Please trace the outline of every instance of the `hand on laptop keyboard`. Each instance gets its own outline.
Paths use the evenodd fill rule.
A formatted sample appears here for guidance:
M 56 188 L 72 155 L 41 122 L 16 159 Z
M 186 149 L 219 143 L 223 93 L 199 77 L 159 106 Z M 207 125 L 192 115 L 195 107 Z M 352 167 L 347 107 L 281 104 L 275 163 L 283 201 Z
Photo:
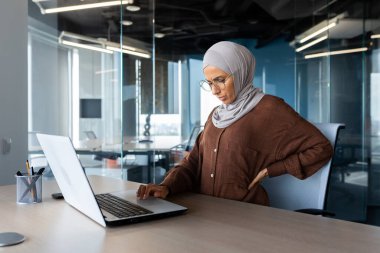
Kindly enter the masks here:
M 161 185 L 151 184 L 147 184 L 149 185 L 140 185 L 139 189 L 137 191 L 137 197 L 140 199 L 146 199 L 150 196 L 152 196 L 160 198 L 166 198 L 169 193 L 169 189 L 167 186 Z

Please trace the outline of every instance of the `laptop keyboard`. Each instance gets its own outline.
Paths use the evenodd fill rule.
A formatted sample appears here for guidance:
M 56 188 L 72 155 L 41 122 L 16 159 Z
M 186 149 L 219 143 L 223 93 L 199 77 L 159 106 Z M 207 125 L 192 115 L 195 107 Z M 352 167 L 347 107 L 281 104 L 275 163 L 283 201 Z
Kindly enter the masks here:
M 101 208 L 102 209 L 110 213 L 119 218 L 124 218 L 141 215 L 154 213 L 142 207 L 137 205 L 118 197 L 108 193 L 104 193 L 106 194 L 99 194 L 95 195 L 96 199 L 98 203 Z

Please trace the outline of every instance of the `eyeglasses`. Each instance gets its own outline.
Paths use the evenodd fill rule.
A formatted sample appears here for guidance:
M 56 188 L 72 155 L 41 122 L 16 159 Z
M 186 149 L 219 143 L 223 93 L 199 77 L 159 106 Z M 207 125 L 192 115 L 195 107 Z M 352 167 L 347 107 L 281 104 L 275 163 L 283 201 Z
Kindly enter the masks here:
M 203 90 L 207 91 L 211 91 L 212 89 L 212 85 L 213 85 L 218 88 L 222 90 L 225 89 L 225 84 L 228 78 L 232 76 L 232 74 L 229 74 L 226 78 L 218 77 L 211 81 L 205 80 L 200 81 L 200 86 Z

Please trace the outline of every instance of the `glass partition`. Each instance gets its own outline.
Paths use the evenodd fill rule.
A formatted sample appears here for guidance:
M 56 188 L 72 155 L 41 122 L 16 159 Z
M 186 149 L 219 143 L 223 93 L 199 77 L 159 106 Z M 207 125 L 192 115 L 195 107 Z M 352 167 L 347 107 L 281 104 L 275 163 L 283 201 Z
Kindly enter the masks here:
M 349 220 L 366 221 L 369 160 L 368 145 L 369 127 L 367 118 L 369 111 L 367 98 L 369 94 L 367 69 L 369 45 L 365 33 L 370 32 L 372 28 L 366 25 L 371 21 L 367 19 L 365 14 L 366 6 L 365 1 L 357 1 L 351 4 L 340 4 L 335 1 L 325 1 L 322 10 L 319 5 L 313 13 L 315 22 L 308 29 L 296 36 L 294 43 L 296 54 L 296 108 L 304 117 L 313 122 L 332 122 L 345 124 L 345 129 L 341 131 L 333 160 L 333 164 L 327 196 L 326 208 L 336 213 L 336 217 Z M 297 0 L 295 7 L 297 17 Z
M 362 123 L 363 130 L 365 133 L 366 138 L 363 142 L 366 148 L 361 153 L 364 159 L 362 166 L 368 169 L 368 191 L 367 218 L 369 223 L 372 224 L 380 225 L 378 219 L 379 215 L 380 197 L 380 186 L 379 182 L 380 174 L 380 163 L 379 156 L 380 144 L 379 140 L 380 134 L 379 128 L 380 124 L 379 110 L 380 106 L 379 94 L 380 81 L 379 77 L 380 73 L 380 53 L 379 49 L 380 27 L 380 12 L 378 7 L 376 8 L 365 2 L 363 5 L 366 11 L 365 10 L 364 26 L 366 30 L 370 30 L 363 39 L 363 43 L 368 47 L 371 53 L 366 55 L 364 63 L 365 64 L 363 77 L 365 81 L 365 89 L 362 94 L 362 98 L 365 102 L 365 108 Z
M 123 8 L 121 12 L 122 50 L 122 140 L 123 173 L 122 177 L 127 180 L 147 183 L 156 181 L 156 177 L 163 177 L 164 173 L 160 167 L 156 166 L 160 159 L 156 156 L 156 149 L 159 148 L 159 143 L 152 132 L 152 115 L 154 115 L 155 109 L 154 99 L 156 87 L 155 82 L 155 67 L 154 29 L 154 1 L 144 0 L 133 2 L 133 5 L 137 8 Z
M 129 131 L 130 119 L 139 118 L 130 108 L 128 98 L 133 98 L 136 102 L 136 88 L 131 88 L 131 81 L 135 84 L 148 84 L 147 91 L 153 87 L 151 75 L 152 71 L 153 39 L 152 26 L 153 15 L 152 0 L 139 3 L 135 1 L 64 1 L 60 0 L 50 1 L 29 0 L 29 128 L 29 150 L 32 166 L 46 166 L 46 161 L 42 154 L 35 136 L 36 132 L 69 136 L 72 140 L 82 164 L 87 173 L 118 177 L 122 176 L 121 169 L 127 165 L 122 143 L 125 133 Z M 142 12 L 152 13 L 141 20 Z M 133 125 L 131 132 L 135 134 L 137 128 Z M 139 104 L 141 107 L 141 96 L 137 96 Z M 133 26 L 133 20 L 136 28 L 128 28 Z M 138 107 L 133 103 L 134 108 Z

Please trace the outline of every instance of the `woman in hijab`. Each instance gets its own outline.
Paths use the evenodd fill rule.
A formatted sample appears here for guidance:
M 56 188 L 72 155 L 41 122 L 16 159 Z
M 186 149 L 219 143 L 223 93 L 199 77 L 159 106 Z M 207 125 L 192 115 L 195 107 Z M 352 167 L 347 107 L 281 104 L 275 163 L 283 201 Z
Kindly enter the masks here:
M 259 184 L 266 176 L 273 177 L 288 173 L 300 179 L 304 179 L 312 175 L 322 167 L 332 157 L 332 148 L 329 141 L 314 126 L 304 119 L 280 98 L 264 94 L 260 89 L 253 87 L 253 78 L 255 66 L 255 59 L 248 49 L 238 44 L 231 42 L 223 41 L 215 44 L 205 52 L 203 63 L 203 70 L 206 80 L 201 83 L 202 88 L 210 91 L 223 103 L 212 111 L 205 125 L 204 130 L 198 137 L 195 146 L 188 156 L 183 159 L 180 164 L 170 170 L 167 176 L 160 185 L 151 184 L 141 185 L 137 192 L 137 196 L 142 199 L 152 196 L 164 198 L 168 195 L 186 191 L 193 191 L 213 196 L 265 205 L 269 205 L 269 200 L 264 188 Z

